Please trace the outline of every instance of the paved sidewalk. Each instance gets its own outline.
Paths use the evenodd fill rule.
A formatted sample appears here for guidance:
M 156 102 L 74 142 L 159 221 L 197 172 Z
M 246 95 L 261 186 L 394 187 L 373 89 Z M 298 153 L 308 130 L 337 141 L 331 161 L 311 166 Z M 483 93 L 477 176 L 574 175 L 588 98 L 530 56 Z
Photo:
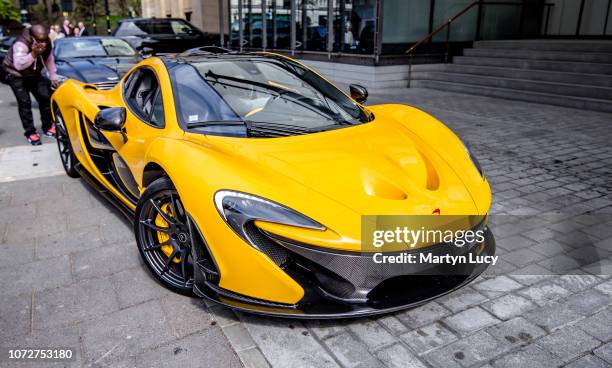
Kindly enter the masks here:
M 457 132 L 475 150 L 494 189 L 493 213 L 501 263 L 466 288 L 418 308 L 376 318 L 323 321 L 299 321 L 265 318 L 232 311 L 167 292 L 146 273 L 135 245 L 129 223 L 81 182 L 62 175 L 8 181 L 0 177 L 0 248 L 6 256 L 0 258 L 0 346 L 56 346 L 76 348 L 78 357 L 70 366 L 136 367 L 176 366 L 195 367 L 397 367 L 606 367 L 612 365 L 612 147 L 612 115 L 428 90 L 404 89 L 373 95 L 369 103 L 409 103 L 435 115 Z M 15 146 L 6 129 L 0 131 L 0 147 Z M 9 153 L 26 148 L 9 148 Z M 6 101 L 0 105 L 3 117 Z M 0 127 L 10 124 L 2 118 Z M 0 87 L 0 100 L 6 91 Z

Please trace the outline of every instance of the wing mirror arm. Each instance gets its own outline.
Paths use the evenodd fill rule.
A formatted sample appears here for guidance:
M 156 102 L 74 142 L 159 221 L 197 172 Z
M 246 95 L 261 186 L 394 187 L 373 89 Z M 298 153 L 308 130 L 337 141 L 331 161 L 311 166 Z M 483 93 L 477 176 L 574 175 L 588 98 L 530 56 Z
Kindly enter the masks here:
M 352 98 L 357 102 L 360 104 L 364 104 L 367 101 L 369 94 L 366 88 L 363 86 L 356 84 L 351 84 L 349 87 L 351 98 Z
M 139 54 L 140 54 L 142 58 L 147 58 L 152 56 L 154 52 L 154 51 L 152 48 L 148 47 L 143 47 L 139 50 Z

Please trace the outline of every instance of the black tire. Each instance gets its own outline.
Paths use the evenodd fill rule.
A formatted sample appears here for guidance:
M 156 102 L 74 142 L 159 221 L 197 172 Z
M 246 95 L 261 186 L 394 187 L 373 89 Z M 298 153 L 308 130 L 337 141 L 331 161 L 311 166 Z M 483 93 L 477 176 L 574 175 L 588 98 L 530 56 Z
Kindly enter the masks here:
M 147 267 L 154 277 L 170 290 L 185 295 L 194 296 L 193 287 L 194 264 L 191 253 L 191 236 L 186 213 L 175 188 L 169 178 L 163 176 L 150 184 L 140 198 L 136 209 L 134 227 L 138 249 Z
M 81 176 L 76 168 L 78 160 L 74 154 L 70 141 L 70 139 L 60 111 L 56 108 L 55 115 L 56 139 L 61 160 L 64 169 L 68 176 L 74 178 L 78 178 Z

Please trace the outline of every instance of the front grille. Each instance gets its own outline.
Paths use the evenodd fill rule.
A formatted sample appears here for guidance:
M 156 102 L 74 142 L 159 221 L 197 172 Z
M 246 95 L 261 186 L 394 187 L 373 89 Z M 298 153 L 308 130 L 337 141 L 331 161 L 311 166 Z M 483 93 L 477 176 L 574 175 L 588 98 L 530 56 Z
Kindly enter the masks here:
M 108 81 L 93 83 L 99 90 L 108 90 L 113 88 L 118 82 L 118 80 L 114 80 L 116 81 Z

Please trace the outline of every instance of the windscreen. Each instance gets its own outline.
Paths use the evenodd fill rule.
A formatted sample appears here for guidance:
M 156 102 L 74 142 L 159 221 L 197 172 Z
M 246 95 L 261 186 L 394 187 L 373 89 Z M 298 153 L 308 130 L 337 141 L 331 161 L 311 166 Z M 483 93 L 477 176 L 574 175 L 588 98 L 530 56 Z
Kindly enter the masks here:
M 122 23 L 117 32 L 116 36 L 139 35 L 159 34 L 172 35 L 194 35 L 200 33 L 197 29 L 185 21 L 179 20 L 139 20 L 141 21 L 127 22 Z
M 243 58 L 220 58 L 182 64 L 172 70 L 180 118 L 184 124 L 190 124 L 212 121 L 234 121 L 238 120 L 283 125 L 311 129 L 364 123 L 370 120 L 370 114 L 342 92 L 312 71 L 293 61 L 281 58 L 259 57 Z
M 56 57 L 61 59 L 70 58 L 106 57 L 113 57 L 136 56 L 136 51 L 125 41 L 120 39 L 108 38 L 97 39 L 75 38 L 69 38 L 56 42 Z

